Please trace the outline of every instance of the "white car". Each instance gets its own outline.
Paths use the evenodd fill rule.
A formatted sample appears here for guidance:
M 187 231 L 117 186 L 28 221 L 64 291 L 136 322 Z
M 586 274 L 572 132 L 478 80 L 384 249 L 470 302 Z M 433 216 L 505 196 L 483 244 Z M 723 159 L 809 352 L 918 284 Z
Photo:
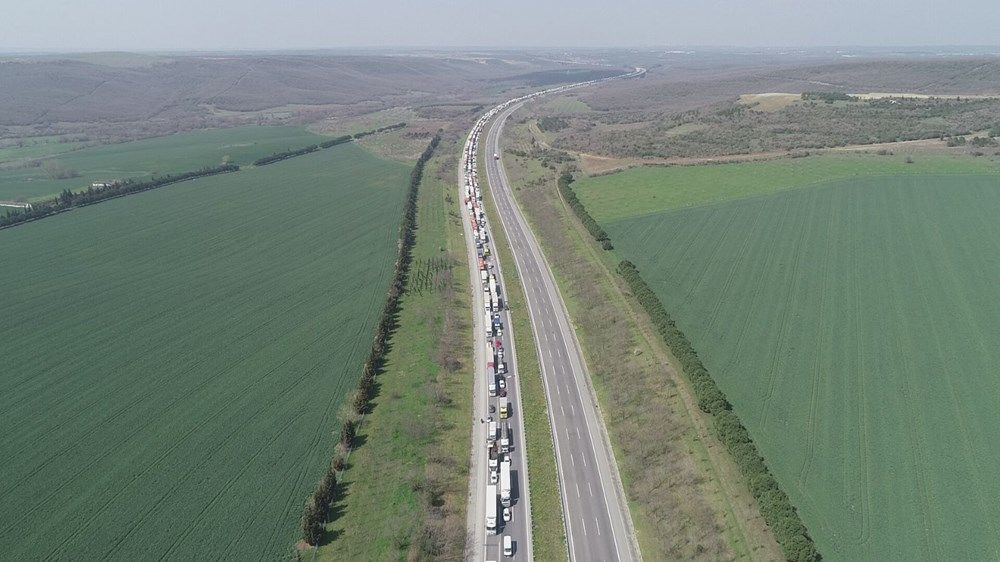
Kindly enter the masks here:
M 503 509 L 503 519 L 506 523 L 511 521 L 511 510 L 508 506 Z
M 502 391 L 502 389 L 506 389 L 506 385 L 505 378 L 501 377 L 498 377 L 499 387 Z
M 490 484 L 497 484 L 498 482 L 498 472 L 494 470 L 493 469 L 490 473 Z

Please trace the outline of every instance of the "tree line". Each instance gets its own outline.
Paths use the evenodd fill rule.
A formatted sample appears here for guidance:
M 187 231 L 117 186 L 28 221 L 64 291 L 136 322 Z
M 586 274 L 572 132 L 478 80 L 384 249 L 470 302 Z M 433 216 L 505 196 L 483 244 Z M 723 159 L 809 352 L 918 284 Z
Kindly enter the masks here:
M 258 159 L 252 163 L 256 166 L 263 166 L 290 158 L 307 154 L 317 151 L 324 148 L 328 148 L 355 140 L 374 134 L 401 128 L 406 126 L 405 122 L 394 124 L 367 131 L 360 132 L 353 135 L 345 135 L 316 144 L 309 145 L 298 149 L 292 149 L 285 151 L 272 154 Z
M 384 365 L 388 341 L 395 328 L 400 299 L 406 287 L 411 263 L 415 234 L 419 188 L 425 167 L 440 141 L 440 132 L 434 136 L 417 161 L 412 170 L 398 236 L 398 251 L 391 283 L 375 331 L 368 358 L 363 365 L 362 374 L 352 401 L 352 412 L 343 423 L 338 447 L 345 454 L 351 450 L 361 417 L 369 411 L 372 399 L 377 395 L 376 377 Z M 312 546 L 318 545 L 322 538 L 331 503 L 336 499 L 336 475 L 344 466 L 343 455 L 337 454 L 305 505 L 301 523 L 303 541 Z
M 37 203 L 33 203 L 31 208 L 17 211 L 8 211 L 5 216 L 0 217 L 0 229 L 47 217 L 75 208 L 97 203 L 113 198 L 148 190 L 200 177 L 238 171 L 240 167 L 235 164 L 226 164 L 178 174 L 169 174 L 144 181 L 128 179 L 98 187 L 90 186 L 87 190 L 76 192 L 65 188 L 60 195 Z
M 574 180 L 573 175 L 567 171 L 562 173 L 558 179 L 557 183 L 559 191 L 563 198 L 579 219 L 587 230 L 596 241 L 599 242 L 604 250 L 612 250 L 613 246 L 607 233 L 588 212 L 582 202 L 580 202 L 571 186 Z
M 637 300 L 649 316 L 658 332 L 679 362 L 693 388 L 700 409 L 713 416 L 715 431 L 748 481 L 749 487 L 765 520 L 772 530 L 787 560 L 797 562 L 815 562 L 821 560 L 821 556 L 793 504 L 771 473 L 748 432 L 725 396 L 703 364 L 687 338 L 667 312 L 660 300 L 641 276 L 637 268 L 630 261 L 622 260 L 616 269 L 624 279 Z
M 772 530 L 787 559 L 794 562 L 818 562 L 821 557 L 812 539 L 787 495 L 770 472 L 749 434 L 724 394 L 703 364 L 684 333 L 678 328 L 660 300 L 641 276 L 634 264 L 627 260 L 622 260 L 616 270 L 623 277 L 632 293 L 651 319 L 657 331 L 679 362 L 683 371 L 691 383 L 700 409 L 713 416 L 714 429 L 747 480 L 751 491 L 765 520 Z M 558 179 L 558 190 L 591 235 L 606 250 L 613 249 L 608 235 L 597 223 L 576 196 L 572 187 L 573 175 L 566 170 Z

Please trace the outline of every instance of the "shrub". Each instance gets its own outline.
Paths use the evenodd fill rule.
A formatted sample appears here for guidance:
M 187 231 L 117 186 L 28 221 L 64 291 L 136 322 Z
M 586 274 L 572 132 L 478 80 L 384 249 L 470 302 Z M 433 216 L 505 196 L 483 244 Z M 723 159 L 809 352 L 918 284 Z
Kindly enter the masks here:
M 641 277 L 637 268 L 630 261 L 622 260 L 617 268 L 635 298 L 646 312 L 680 364 L 691 384 L 701 410 L 712 415 L 717 436 L 726 447 L 741 473 L 747 478 L 749 490 L 758 503 L 761 514 L 772 530 L 788 561 L 817 562 L 821 557 L 791 501 L 770 473 L 751 436 L 705 367 L 685 336 L 670 317 L 657 296 Z

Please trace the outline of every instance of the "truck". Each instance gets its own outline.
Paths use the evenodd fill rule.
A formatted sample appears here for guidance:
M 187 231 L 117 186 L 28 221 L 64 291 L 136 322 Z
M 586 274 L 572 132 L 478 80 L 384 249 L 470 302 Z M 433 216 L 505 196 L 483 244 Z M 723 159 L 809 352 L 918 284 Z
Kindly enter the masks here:
M 499 411 L 499 415 L 501 419 L 505 419 L 509 418 L 510 414 L 509 399 L 506 397 L 501 397 L 500 400 Z
M 510 450 L 511 441 L 510 434 L 510 428 L 506 424 L 499 430 L 501 431 L 500 446 L 500 451 L 507 454 Z
M 493 471 L 498 469 L 499 455 L 498 447 L 495 442 L 488 450 L 488 466 L 489 470 Z
M 496 440 L 498 425 L 497 421 L 489 421 L 488 424 L 488 428 L 487 432 L 486 443 L 487 447 L 492 447 Z
M 506 460 L 500 464 L 500 498 L 501 504 L 505 507 L 511 507 L 511 464 L 510 460 Z
M 496 485 L 487 485 L 486 498 L 486 529 L 489 534 L 497 534 L 497 489 Z

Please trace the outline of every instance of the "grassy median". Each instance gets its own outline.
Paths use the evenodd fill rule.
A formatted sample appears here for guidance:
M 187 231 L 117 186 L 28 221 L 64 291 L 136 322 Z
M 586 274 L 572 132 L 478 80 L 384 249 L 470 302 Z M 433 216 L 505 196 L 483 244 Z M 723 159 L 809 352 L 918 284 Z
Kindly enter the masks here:
M 568 556 L 552 434 L 548 416 L 548 408 L 536 346 L 521 282 L 509 244 L 492 200 L 488 194 L 484 194 L 485 207 L 490 221 L 493 238 L 493 248 L 497 252 L 503 268 L 507 302 L 512 318 L 520 381 L 522 408 L 521 415 L 524 423 L 531 504 L 533 551 L 535 559 L 548 561 L 567 560 Z M 485 165 L 480 161 L 481 184 L 487 188 Z

